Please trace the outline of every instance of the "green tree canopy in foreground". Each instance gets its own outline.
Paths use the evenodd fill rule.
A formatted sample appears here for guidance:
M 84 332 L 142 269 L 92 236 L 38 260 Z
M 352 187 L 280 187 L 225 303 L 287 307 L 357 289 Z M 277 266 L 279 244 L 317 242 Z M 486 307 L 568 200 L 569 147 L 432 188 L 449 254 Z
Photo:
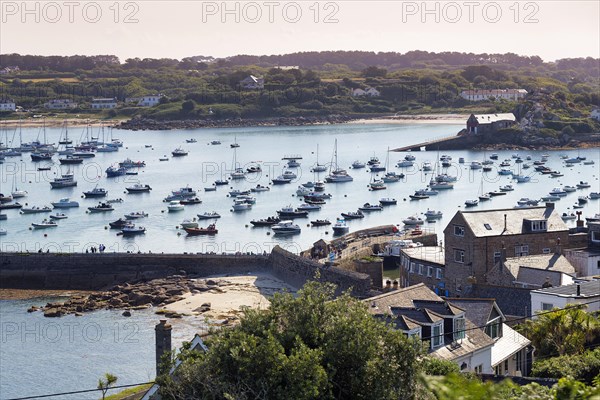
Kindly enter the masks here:
M 159 377 L 163 399 L 207 398 L 211 399 L 414 399 L 418 369 L 417 359 L 420 352 L 420 344 L 406 339 L 404 335 L 372 317 L 366 310 L 366 305 L 346 295 L 333 299 L 334 286 L 310 282 L 295 297 L 288 293 L 274 295 L 269 310 L 246 310 L 239 326 L 219 331 L 206 342 L 210 349 L 208 353 L 185 357 L 174 378 L 167 375 Z

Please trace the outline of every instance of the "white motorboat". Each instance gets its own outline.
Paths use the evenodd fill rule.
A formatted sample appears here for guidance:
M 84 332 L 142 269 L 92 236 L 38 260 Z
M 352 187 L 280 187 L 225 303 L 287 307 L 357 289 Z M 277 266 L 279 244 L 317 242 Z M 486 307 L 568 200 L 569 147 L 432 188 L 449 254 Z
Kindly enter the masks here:
M 27 196 L 28 192 L 23 190 L 19 190 L 17 189 L 13 191 L 12 190 L 11 194 L 14 199 L 18 198 L 22 198 L 26 196 Z
M 338 219 L 334 225 L 333 224 L 332 228 L 334 235 L 341 235 L 345 234 L 349 232 L 349 227 L 344 219 Z
M 432 179 L 429 184 L 429 188 L 436 191 L 441 190 L 453 189 L 453 187 L 454 187 L 452 182 L 439 182 Z
M 0 228 L 0 236 L 8 235 L 7 234 L 7 230 L 2 228 Z
M 247 194 L 245 194 L 237 196 L 236 200 L 244 201 L 245 202 L 252 205 L 252 204 L 256 204 L 256 197 L 251 196 Z
M 212 186 L 210 187 L 204 187 L 204 191 L 207 192 L 217 191 L 216 190 L 216 186 Z
M 428 209 L 424 214 L 427 219 L 439 219 L 443 217 L 443 213 L 440 211 L 430 210 Z
M 55 189 L 62 188 L 77 186 L 77 182 L 74 178 L 73 174 L 67 173 L 69 174 L 64 174 L 60 177 L 58 178 L 54 178 L 54 180 L 50 182 L 51 188 Z
M 163 155 L 165 156 L 159 157 L 159 161 L 169 161 L 169 157 L 167 155 Z
M 401 168 L 405 168 L 412 167 L 414 164 L 414 162 L 409 160 L 401 160 L 397 162 L 396 167 Z
M 106 189 L 102 188 L 94 187 L 92 190 L 84 192 L 83 193 L 86 198 L 93 198 L 104 197 L 108 195 L 108 191 Z
M 32 206 L 30 207 L 22 207 L 20 211 L 23 215 L 24 214 L 43 213 L 52 211 L 52 208 L 47 206 L 40 207 L 36 206 Z
M 282 175 L 284 179 L 287 179 L 292 180 L 297 178 L 297 176 L 294 172 L 289 170 L 285 170 Z
M 79 207 L 79 203 L 76 201 L 72 201 L 68 198 L 62 198 L 57 202 L 53 202 L 51 203 L 54 208 L 75 208 Z
M 584 205 L 579 203 L 575 203 L 572 207 L 574 209 L 580 209 L 584 207 Z
M 250 191 L 246 190 L 235 189 L 231 191 L 230 190 L 229 195 L 230 197 L 234 198 L 239 196 L 248 195 L 250 194 Z
M 303 187 L 308 188 L 314 188 L 314 182 L 310 181 L 307 182 L 302 184 Z
M 559 187 L 555 187 L 548 193 L 551 195 L 555 195 L 561 197 L 563 197 L 567 195 L 567 192 Z
M 182 228 L 196 228 L 199 226 L 195 219 L 193 220 L 188 219 L 184 219 L 180 224 Z
M 564 213 L 561 215 L 561 219 L 564 221 L 575 220 L 577 218 L 575 214 L 573 213 L 570 214 Z
M 506 176 L 511 175 L 513 174 L 512 170 L 504 168 L 501 168 L 498 172 L 499 175 Z
M 241 168 L 236 168 L 232 173 L 231 171 L 230 176 L 232 180 L 237 180 L 244 179 L 245 177 L 245 173 L 243 169 Z
M 422 219 L 416 216 L 411 216 L 401 221 L 406 225 L 413 226 L 419 225 L 421 225 L 425 222 Z
M 573 186 L 567 185 L 563 187 L 563 190 L 568 193 L 575 192 L 577 188 Z
M 507 185 L 501 186 L 499 189 L 500 191 L 505 192 L 513 191 L 514 189 L 514 187 L 512 185 L 508 184 Z
M 262 172 L 261 166 L 258 164 L 254 165 L 250 165 L 250 166 L 246 168 L 246 172 L 249 173 L 257 173 Z
M 422 193 L 428 196 L 434 196 L 439 194 L 439 191 L 431 189 L 432 188 L 427 188 L 420 190 L 417 192 Z
M 52 220 L 57 220 L 66 219 L 69 217 L 66 214 L 62 213 L 55 213 L 57 214 L 52 214 L 48 217 Z
M 369 184 L 370 190 L 376 191 L 377 190 L 383 190 L 387 188 L 384 181 L 382 180 L 374 180 Z
M 183 211 L 185 207 L 184 205 L 179 202 L 181 201 L 174 200 L 172 201 L 170 201 L 167 207 L 168 211 L 171 212 L 176 212 Z
M 359 207 L 359 210 L 364 212 L 377 211 L 382 211 L 383 209 L 382 205 L 376 204 L 365 203 L 363 206 Z
M 91 212 L 106 212 L 113 211 L 114 209 L 110 203 L 106 202 L 107 203 L 100 203 L 96 206 L 92 207 L 88 207 L 88 210 Z
M 140 212 L 132 212 L 124 215 L 126 219 L 131 220 L 143 218 L 148 217 L 148 214 L 142 211 L 138 211 Z
M 431 163 L 429 161 L 425 161 L 423 164 L 422 169 L 424 172 L 428 172 L 433 171 L 433 167 Z
M 286 220 L 288 221 L 282 221 L 270 227 L 275 234 L 283 235 L 296 234 L 301 232 L 301 227 L 300 229 L 299 225 L 295 224 L 290 220 Z
M 388 171 L 382 179 L 383 183 L 392 183 L 400 181 L 401 179 L 405 177 L 405 175 L 401 173 L 400 174 L 396 174 L 396 172 L 392 171 Z
M 296 191 L 296 195 L 299 196 L 308 196 L 312 194 L 312 193 L 311 189 L 302 186 L 298 186 L 298 188 Z
M 251 209 L 252 205 L 244 200 L 238 200 L 236 199 L 232 207 L 233 211 L 245 211 Z
M 483 167 L 481 163 L 481 162 L 476 161 L 472 161 L 470 165 L 470 169 L 473 170 L 483 169 L 481 168 Z
M 261 192 L 270 191 L 270 187 L 266 186 L 264 186 L 259 184 L 255 187 L 250 189 L 252 193 L 253 192 Z
M 315 185 L 313 189 L 316 192 L 323 192 L 325 189 L 325 183 L 322 181 L 318 181 L 314 183 L 316 184 Z
M 197 143 L 197 140 L 194 138 L 189 138 L 191 139 L 186 139 L 186 143 Z
M 447 174 L 439 174 L 435 177 L 435 181 L 438 182 L 448 182 L 453 183 L 451 182 L 456 182 L 458 178 L 456 176 L 452 176 Z
M 414 155 L 410 154 L 406 154 L 404 158 L 405 160 L 410 161 L 415 161 L 416 159 L 416 157 Z
M 466 207 L 473 207 L 478 205 L 479 203 L 479 199 L 468 199 L 470 200 L 466 200 L 465 203 Z
M 513 179 L 517 179 L 515 180 L 519 183 L 525 183 L 530 182 L 531 178 L 530 176 L 520 175 L 513 175 Z
M 44 219 L 41 223 L 33 223 L 31 224 L 34 229 L 44 229 L 49 228 L 56 227 L 59 225 L 58 224 L 52 221 Z
M 297 207 L 297 210 L 304 211 L 317 211 L 321 209 L 321 206 L 317 204 L 312 204 L 304 203 Z
M 126 187 L 127 192 L 130 193 L 141 193 L 148 192 L 153 189 L 147 184 L 141 184 L 137 183 L 132 186 L 128 187 Z
M 291 179 L 287 178 L 286 178 L 282 175 L 280 175 L 275 178 L 272 179 L 272 182 L 274 185 L 287 184 L 291 182 Z
M 367 167 L 365 163 L 358 160 L 355 160 L 351 165 L 353 169 L 359 169 Z
M 592 192 L 589 194 L 589 198 L 592 199 L 600 199 L 600 192 Z

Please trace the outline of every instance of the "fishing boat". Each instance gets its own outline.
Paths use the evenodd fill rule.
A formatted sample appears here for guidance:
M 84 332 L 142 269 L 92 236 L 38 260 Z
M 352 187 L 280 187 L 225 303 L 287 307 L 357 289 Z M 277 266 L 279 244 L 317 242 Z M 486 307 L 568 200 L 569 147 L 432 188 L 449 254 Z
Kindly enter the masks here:
M 362 211 L 359 210 L 355 212 L 349 212 L 341 213 L 342 216 L 347 220 L 356 219 L 360 219 L 364 218 L 364 213 L 363 215 Z
M 257 173 L 262 172 L 261 166 L 257 164 L 255 165 L 250 165 L 250 166 L 246 168 L 246 172 L 249 173 Z
M 307 217 L 308 213 L 308 211 L 303 210 L 295 209 L 291 206 L 286 206 L 288 207 L 283 207 L 281 210 L 277 210 L 277 213 L 280 218 L 300 218 Z
M 216 219 L 221 218 L 221 215 L 214 211 L 212 212 L 206 212 L 202 214 L 197 214 L 198 219 L 202 220 L 211 219 Z
M 109 212 L 114 210 L 114 209 L 110 203 L 106 202 L 102 202 L 97 205 L 98 206 L 88 207 L 89 211 L 93 213 L 100 212 Z
M 412 199 L 415 200 L 420 200 L 427 199 L 430 197 L 422 190 L 418 190 L 413 194 L 408 196 Z
M 91 190 L 83 192 L 83 195 L 87 198 L 95 198 L 104 197 L 108 195 L 108 191 L 104 188 L 100 188 L 96 186 Z
M 59 162 L 62 164 L 71 165 L 76 164 L 80 164 L 82 163 L 84 159 L 80 157 L 78 157 L 71 155 L 66 155 L 66 157 L 64 158 L 59 158 Z
M 287 178 L 282 175 L 280 175 L 275 178 L 272 179 L 272 184 L 274 185 L 278 185 L 291 183 L 292 179 L 291 178 Z
M 186 139 L 186 143 L 197 143 L 197 140 L 194 138 L 189 138 L 191 139 Z
M 141 168 L 146 166 L 146 163 L 143 161 L 134 161 L 129 158 L 128 158 L 123 161 L 119 163 L 119 167 L 126 168 Z
M 121 234 L 125 236 L 131 236 L 136 235 L 143 234 L 146 232 L 146 228 L 142 226 L 136 226 L 135 224 L 129 223 L 121 228 Z
M 397 200 L 394 198 L 381 198 L 379 201 L 379 202 L 382 206 L 391 205 L 395 205 L 397 204 Z
M 184 198 L 194 197 L 198 194 L 197 193 L 194 189 L 187 186 L 181 188 L 177 190 L 172 190 L 171 195 L 167 198 L 171 198 L 168 201 L 186 199 Z
M 336 235 L 343 235 L 349 232 L 349 227 L 344 219 L 337 219 L 336 223 L 332 226 L 333 234 Z
M 355 160 L 351 165 L 352 168 L 355 169 L 359 169 L 367 167 L 365 163 L 358 160 Z
M 376 204 L 365 203 L 363 206 L 359 207 L 359 210 L 365 212 L 378 211 L 382 211 L 383 209 L 382 205 Z
M 214 140 L 209 143 L 212 145 L 220 145 L 221 143 L 222 142 L 218 140 Z
M 424 221 L 420 218 L 417 216 L 411 216 L 401 221 L 406 225 L 411 226 L 422 225 Z
M 174 200 L 172 201 L 170 201 L 167 207 L 169 213 L 170 212 L 176 212 L 183 211 L 184 209 L 184 205 L 179 202 L 181 201 Z
M 31 224 L 34 229 L 44 229 L 49 228 L 56 227 L 59 225 L 55 222 L 50 220 L 44 219 L 42 222 L 38 223 L 33 223 Z
M 325 219 L 319 219 L 311 221 L 311 225 L 314 226 L 323 226 L 330 225 L 331 223 L 329 220 Z
M 0 210 L 13 209 L 19 209 L 23 207 L 21 203 L 15 202 L 17 203 L 0 203 Z
M 52 211 L 52 208 L 48 206 L 38 207 L 40 206 L 33 206 L 29 207 L 22 207 L 20 212 L 23 214 L 43 213 Z
M 51 160 L 52 158 L 52 154 L 50 153 L 43 153 L 33 152 L 35 153 L 31 153 L 30 156 L 33 162 L 37 162 L 47 160 Z
M 125 175 L 127 171 L 127 169 L 122 167 L 116 168 L 118 167 L 112 166 L 106 169 L 106 171 L 107 177 L 116 177 Z
M 397 174 L 396 172 L 392 171 L 388 171 L 382 179 L 383 183 L 391 183 L 400 181 L 401 179 L 405 177 L 406 176 L 402 173 Z
M 275 234 L 284 235 L 296 234 L 301 232 L 301 227 L 300 229 L 299 225 L 295 224 L 291 221 L 287 220 L 289 221 L 282 221 L 276 224 L 271 227 L 272 230 Z
M 216 180 L 214 183 L 216 186 L 227 185 L 229 184 L 229 181 L 227 180 L 219 179 L 221 180 Z
M 260 227 L 265 226 L 271 226 L 277 224 L 282 221 L 277 217 L 269 217 L 265 219 L 253 220 L 249 222 L 254 226 Z
M 218 229 L 217 229 L 215 224 L 211 224 L 207 226 L 209 227 L 203 228 L 198 227 L 194 228 L 184 228 L 188 235 L 213 235 L 218 233 Z
M 172 151 L 171 153 L 173 157 L 179 157 L 186 156 L 190 153 L 180 147 Z
M 55 178 L 50 183 L 52 189 L 56 189 L 77 186 L 77 182 L 74 178 L 74 175 L 70 173 L 66 173 L 68 174 L 63 174 L 61 177 Z
M 250 189 L 252 193 L 253 192 L 261 192 L 270 191 L 270 187 L 266 186 L 264 186 L 259 184 L 255 187 Z
M 139 212 L 131 212 L 127 214 L 124 215 L 126 219 L 131 220 L 133 220 L 148 217 L 148 214 L 142 211 L 137 211 Z
M 297 210 L 302 211 L 317 211 L 321 209 L 321 206 L 317 204 L 304 203 L 297 207 Z
M 67 219 L 69 217 L 66 214 L 62 213 L 57 213 L 55 214 L 51 214 L 49 217 L 50 219 L 55 220 Z
M 338 164 L 337 143 L 337 139 L 335 139 L 333 159 L 331 166 L 329 175 L 324 180 L 329 183 L 335 183 L 348 182 L 353 181 L 353 178 L 348 174 L 346 170 L 339 168 Z
M 369 170 L 371 171 L 369 172 L 381 172 L 386 170 L 386 167 L 379 164 L 373 164 L 375 165 L 371 165 Z
M 148 192 L 153 189 L 147 184 L 141 184 L 137 183 L 132 186 L 126 187 L 127 192 L 130 193 L 141 193 Z

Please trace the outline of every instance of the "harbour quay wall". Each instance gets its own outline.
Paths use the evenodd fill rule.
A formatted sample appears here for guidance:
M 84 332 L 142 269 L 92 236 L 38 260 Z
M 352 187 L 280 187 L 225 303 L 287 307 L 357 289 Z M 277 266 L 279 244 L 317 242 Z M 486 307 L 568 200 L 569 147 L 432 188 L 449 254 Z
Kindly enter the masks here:
M 319 280 L 337 284 L 338 294 L 351 288 L 354 295 L 361 297 L 366 295 L 370 288 L 370 279 L 368 275 L 326 266 L 306 258 L 298 256 L 277 246 L 267 255 L 223 254 L 167 254 L 105 253 L 84 254 L 70 253 L 0 253 L 0 287 L 18 289 L 87 290 L 103 290 L 115 285 L 166 277 L 172 275 L 183 274 L 200 277 L 229 274 L 246 274 L 252 272 L 263 272 L 270 273 L 294 287 L 300 287 L 309 280 Z
M 242 274 L 252 271 L 265 270 L 268 266 L 268 256 L 260 255 L 198 254 L 145 254 L 123 253 L 68 254 L 60 253 L 0 253 L 0 287 L 7 288 L 38 289 L 101 290 L 114 285 L 165 277 L 170 275 L 183 274 L 205 276 L 220 274 Z

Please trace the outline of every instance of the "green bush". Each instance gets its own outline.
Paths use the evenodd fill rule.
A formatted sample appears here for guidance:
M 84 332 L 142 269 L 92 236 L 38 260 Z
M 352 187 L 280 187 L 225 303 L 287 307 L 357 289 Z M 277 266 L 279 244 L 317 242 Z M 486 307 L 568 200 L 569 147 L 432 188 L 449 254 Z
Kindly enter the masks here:
M 592 384 L 593 379 L 600 375 L 600 347 L 579 355 L 567 355 L 540 360 L 533 363 L 532 372 L 532 376 L 544 378 L 550 378 L 559 379 L 565 377 L 570 376 L 576 380 L 585 382 L 587 384 Z

